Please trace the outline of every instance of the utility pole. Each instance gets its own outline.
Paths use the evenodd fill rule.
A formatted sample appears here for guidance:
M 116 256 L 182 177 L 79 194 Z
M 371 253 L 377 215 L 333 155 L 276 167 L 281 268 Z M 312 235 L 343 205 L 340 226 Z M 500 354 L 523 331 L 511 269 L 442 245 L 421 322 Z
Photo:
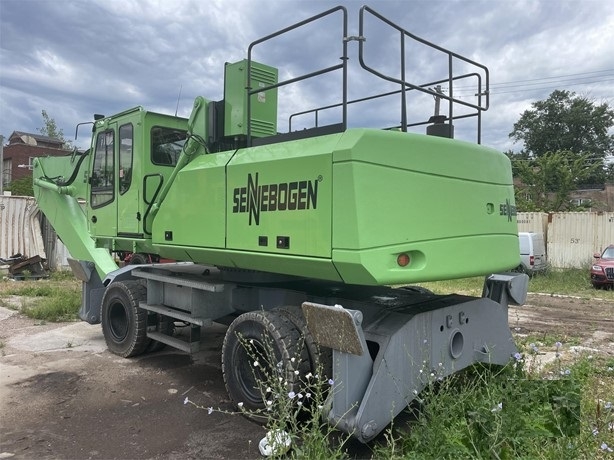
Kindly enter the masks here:
M 440 105 L 441 97 L 439 96 L 434 96 L 435 100 L 435 106 L 434 115 L 435 117 L 439 117 L 440 113 Z M 443 94 L 443 91 L 441 85 L 437 85 L 434 89 L 437 94 Z

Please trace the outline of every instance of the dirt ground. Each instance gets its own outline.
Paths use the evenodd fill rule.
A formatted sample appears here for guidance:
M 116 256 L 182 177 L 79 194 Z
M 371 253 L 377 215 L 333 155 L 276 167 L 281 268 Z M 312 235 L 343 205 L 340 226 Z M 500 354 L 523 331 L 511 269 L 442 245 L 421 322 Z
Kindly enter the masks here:
M 542 294 L 530 294 L 525 305 L 519 307 L 510 306 L 508 318 L 510 327 L 515 334 L 537 336 L 543 335 L 552 338 L 565 344 L 569 339 L 580 340 L 579 346 L 594 350 L 614 356 L 614 303 L 595 298 L 591 299 L 586 299 L 570 296 L 561 296 Z
M 220 353 L 225 328 L 216 325 L 204 331 L 202 351 L 192 356 L 170 349 L 128 360 L 117 357 L 106 350 L 100 327 L 81 323 L 40 324 L 11 310 L 0 307 L 0 459 L 143 459 L 260 458 L 257 445 L 264 434 L 263 428 L 239 416 L 207 412 L 182 403 L 186 396 L 200 405 L 233 410 L 225 391 L 221 372 Z M 509 324 L 515 334 L 547 335 L 563 342 L 570 337 L 580 338 L 580 346 L 614 356 L 614 302 L 531 294 L 525 306 L 509 308 Z M 368 449 L 355 447 L 355 457 L 368 457 Z

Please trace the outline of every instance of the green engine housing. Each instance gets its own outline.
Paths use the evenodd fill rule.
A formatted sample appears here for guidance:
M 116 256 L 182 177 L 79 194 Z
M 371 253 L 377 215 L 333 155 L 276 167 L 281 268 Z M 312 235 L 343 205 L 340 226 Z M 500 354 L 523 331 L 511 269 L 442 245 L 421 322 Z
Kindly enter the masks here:
M 391 131 L 354 129 L 343 133 L 200 156 L 180 171 L 153 223 L 152 243 L 163 257 L 241 268 L 362 284 L 396 284 L 479 275 L 511 268 L 518 263 L 516 222 L 512 212 L 514 199 L 509 160 L 506 156 L 491 149 L 460 141 Z M 404 253 L 410 262 L 401 267 L 398 259 Z

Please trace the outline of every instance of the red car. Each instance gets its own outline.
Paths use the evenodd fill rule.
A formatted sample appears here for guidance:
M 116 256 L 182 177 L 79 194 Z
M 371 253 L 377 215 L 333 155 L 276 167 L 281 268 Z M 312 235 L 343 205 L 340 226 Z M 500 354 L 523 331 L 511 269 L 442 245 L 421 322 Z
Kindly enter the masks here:
M 593 256 L 596 259 L 591 268 L 590 276 L 592 285 L 597 289 L 604 288 L 610 288 L 614 287 L 614 245 L 610 245 L 605 249 L 601 255 L 597 253 Z

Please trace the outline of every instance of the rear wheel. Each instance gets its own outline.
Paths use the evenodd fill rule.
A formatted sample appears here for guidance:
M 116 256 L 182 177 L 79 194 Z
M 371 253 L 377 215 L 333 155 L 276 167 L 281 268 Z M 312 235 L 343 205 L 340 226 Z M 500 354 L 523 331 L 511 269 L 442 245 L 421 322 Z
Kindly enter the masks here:
M 235 319 L 229 327 L 225 337 L 222 349 L 222 367 L 225 384 L 230 398 L 236 403 L 243 403 L 243 407 L 248 411 L 256 411 L 265 408 L 264 395 L 266 386 L 272 386 L 279 377 L 287 381 L 287 391 L 298 391 L 298 384 L 302 371 L 308 367 L 309 358 L 306 351 L 300 347 L 300 333 L 289 319 L 277 311 L 254 311 L 243 314 Z M 295 375 L 295 370 L 299 371 L 299 375 Z
M 140 253 L 133 253 L 130 259 L 130 265 L 148 264 L 150 263 L 150 259 L 148 255 Z
M 297 306 L 286 306 L 275 309 L 290 320 L 301 334 L 302 344 L 306 349 L 308 354 L 309 360 L 308 364 L 310 373 L 321 373 L 328 378 L 332 376 L 332 349 L 327 347 L 321 347 L 315 340 L 307 327 L 307 323 L 301 308 Z
M 106 290 L 102 300 L 101 313 L 101 320 L 103 333 L 108 348 L 112 353 L 124 357 L 131 357 L 142 353 L 146 349 L 148 342 L 146 335 L 147 317 L 147 312 L 139 307 L 139 301 L 146 299 L 146 288 L 138 282 L 134 281 L 112 283 Z

